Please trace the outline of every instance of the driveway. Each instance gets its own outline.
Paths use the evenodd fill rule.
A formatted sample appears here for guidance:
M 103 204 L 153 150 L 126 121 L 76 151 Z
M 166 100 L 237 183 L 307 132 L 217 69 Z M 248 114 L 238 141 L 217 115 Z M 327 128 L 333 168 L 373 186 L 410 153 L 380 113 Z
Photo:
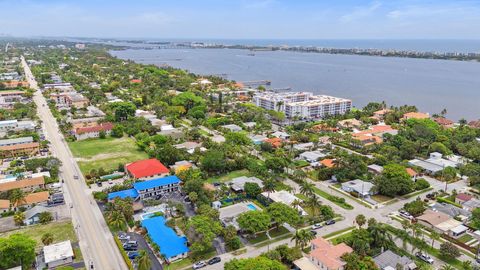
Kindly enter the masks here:
M 145 239 L 140 235 L 136 233 L 130 232 L 131 233 L 127 233 L 131 238 L 131 240 L 133 240 L 137 241 L 139 248 L 138 250 L 145 249 L 147 252 L 151 262 L 151 270 L 163 270 L 162 266 L 153 252 L 148 245 Z

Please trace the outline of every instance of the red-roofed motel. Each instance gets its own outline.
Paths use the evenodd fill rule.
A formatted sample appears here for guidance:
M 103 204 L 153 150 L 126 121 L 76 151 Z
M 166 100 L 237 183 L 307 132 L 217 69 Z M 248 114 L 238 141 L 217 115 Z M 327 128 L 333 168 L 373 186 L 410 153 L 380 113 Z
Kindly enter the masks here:
M 133 178 L 139 180 L 148 180 L 165 176 L 169 174 L 169 169 L 156 159 L 152 158 L 154 159 L 141 160 L 133 162 L 129 164 L 125 165 L 125 171 Z

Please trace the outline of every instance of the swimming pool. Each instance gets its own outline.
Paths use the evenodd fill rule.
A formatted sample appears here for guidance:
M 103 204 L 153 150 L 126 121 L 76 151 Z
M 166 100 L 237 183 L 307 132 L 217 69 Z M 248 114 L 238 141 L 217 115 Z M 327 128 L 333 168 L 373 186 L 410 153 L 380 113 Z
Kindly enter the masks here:
M 254 206 L 256 205 L 250 204 L 247 205 L 247 206 L 250 210 L 254 210 L 254 211 L 258 209 Z

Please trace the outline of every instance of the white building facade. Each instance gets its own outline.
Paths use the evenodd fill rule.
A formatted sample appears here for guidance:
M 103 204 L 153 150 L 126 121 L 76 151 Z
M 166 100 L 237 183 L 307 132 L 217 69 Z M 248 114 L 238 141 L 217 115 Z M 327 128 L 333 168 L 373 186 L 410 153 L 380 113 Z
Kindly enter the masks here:
M 340 115 L 344 114 L 350 110 L 352 105 L 352 100 L 324 95 L 314 95 L 309 92 L 291 92 L 285 93 L 265 92 L 261 92 L 256 94 L 253 98 L 254 103 L 258 106 L 268 110 L 272 110 L 284 112 L 287 118 L 291 118 L 295 117 L 302 118 L 323 118 L 330 115 Z

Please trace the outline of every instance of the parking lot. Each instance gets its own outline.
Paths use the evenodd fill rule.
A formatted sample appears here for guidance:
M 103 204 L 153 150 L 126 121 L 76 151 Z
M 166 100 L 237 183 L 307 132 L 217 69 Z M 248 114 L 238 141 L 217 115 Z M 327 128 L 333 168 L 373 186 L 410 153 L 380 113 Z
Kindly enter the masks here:
M 141 249 L 146 250 L 152 264 L 151 266 L 151 270 L 163 270 L 162 266 L 153 252 L 148 245 L 146 241 L 142 236 L 138 234 L 133 232 L 130 232 L 126 234 L 130 237 L 130 241 L 137 241 L 138 245 L 138 251 L 143 250 Z M 126 242 L 126 240 L 125 240 L 121 242 Z

